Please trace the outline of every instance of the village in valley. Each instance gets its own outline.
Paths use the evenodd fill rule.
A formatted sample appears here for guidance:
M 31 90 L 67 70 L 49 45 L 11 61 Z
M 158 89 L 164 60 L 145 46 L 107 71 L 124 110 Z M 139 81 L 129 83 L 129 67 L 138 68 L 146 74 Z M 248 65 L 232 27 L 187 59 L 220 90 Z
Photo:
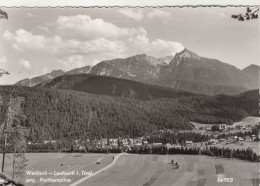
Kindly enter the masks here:
M 260 186 L 259 168 L 260 162 L 260 89 L 259 42 L 255 42 L 259 38 L 259 23 L 258 16 L 260 6 L 239 5 L 235 6 L 205 5 L 171 6 L 98 6 L 38 7 L 0 7 L 0 148 L 1 169 L 0 174 L 0 185 L 31 186 L 39 185 L 46 186 L 135 186 L 217 186 L 221 185 Z
M 157 147 L 178 148 L 184 147 L 189 148 L 200 148 L 202 149 L 207 147 L 214 146 L 222 148 L 241 149 L 252 149 L 256 153 L 258 153 L 258 142 L 260 138 L 260 118 L 256 117 L 248 117 L 242 121 L 234 123 L 233 125 L 219 124 L 212 125 L 208 124 L 202 124 L 191 122 L 195 128 L 192 130 L 160 130 L 155 132 L 150 135 L 134 138 L 129 137 L 125 138 L 124 137 L 95 139 L 93 140 L 87 139 L 83 140 L 79 139 L 73 141 L 72 146 L 70 150 L 74 152 L 125 152 L 129 151 L 133 148 L 140 147 L 138 148 L 147 147 Z M 55 140 L 45 140 L 42 145 L 51 151 L 57 151 L 55 147 L 59 142 Z M 27 142 L 28 146 L 33 145 L 40 145 L 37 143 Z M 198 137 L 194 137 L 195 134 Z

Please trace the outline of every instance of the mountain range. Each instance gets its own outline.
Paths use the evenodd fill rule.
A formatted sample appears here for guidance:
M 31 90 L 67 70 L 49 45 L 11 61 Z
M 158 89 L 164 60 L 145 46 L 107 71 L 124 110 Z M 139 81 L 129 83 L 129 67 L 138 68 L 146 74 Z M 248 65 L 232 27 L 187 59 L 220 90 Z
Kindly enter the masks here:
M 35 77 L 30 79 L 28 78 L 22 80 L 17 82 L 16 85 L 23 86 L 31 87 L 41 83 L 52 79 L 56 77 L 60 76 L 64 74 L 64 71 L 60 70 L 53 70 L 52 72 L 44 75 Z
M 256 65 L 251 65 L 242 70 L 239 69 L 233 66 L 215 59 L 211 59 L 202 57 L 185 48 L 182 52 L 178 53 L 174 56 L 168 56 L 160 58 L 156 58 L 145 54 L 142 54 L 122 59 L 106 60 L 100 62 L 92 67 L 88 66 L 71 70 L 67 72 L 60 70 L 55 70 L 48 74 L 30 79 L 25 79 L 16 83 L 16 85 L 25 86 L 34 86 L 46 82 L 50 82 L 50 80 L 62 75 L 85 74 L 92 74 L 104 76 L 108 76 L 123 79 L 131 80 L 148 84 L 152 84 L 184 91 L 187 91 L 195 93 L 211 95 L 223 94 L 234 95 L 251 89 L 255 89 L 259 87 L 259 71 L 260 67 Z
M 70 142 L 79 139 L 84 140 L 89 139 L 125 137 L 138 137 L 151 134 L 156 131 L 166 129 L 180 130 L 185 129 L 192 129 L 191 122 L 214 124 L 221 123 L 231 124 L 248 116 L 259 116 L 259 91 L 255 90 L 259 85 L 259 66 L 251 65 L 242 70 L 218 60 L 202 57 L 189 50 L 185 49 L 174 56 L 157 58 L 142 54 L 122 59 L 104 60 L 92 67 L 88 66 L 67 71 L 55 70 L 45 75 L 23 80 L 11 86 L 0 86 L 0 94 L 2 98 L 3 107 L 0 111 L 0 123 L 3 123 L 11 95 L 24 98 L 23 109 L 26 118 L 22 119 L 21 123 L 29 132 L 28 140 L 41 143 L 46 140 L 58 140 Z M 233 95 L 222 95 L 224 94 L 235 94 Z

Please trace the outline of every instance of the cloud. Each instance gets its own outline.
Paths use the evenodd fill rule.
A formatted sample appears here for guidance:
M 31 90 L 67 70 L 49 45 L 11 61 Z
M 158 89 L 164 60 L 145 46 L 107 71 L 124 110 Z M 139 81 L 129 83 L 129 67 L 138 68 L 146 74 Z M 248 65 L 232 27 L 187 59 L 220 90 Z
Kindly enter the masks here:
M 147 13 L 146 17 L 150 19 L 157 17 L 163 18 L 167 18 L 171 16 L 172 14 L 170 12 L 164 11 L 157 9 L 153 9 L 151 12 Z
M 0 68 L 6 64 L 7 64 L 7 60 L 6 56 L 2 56 L 1 58 L 0 56 Z
M 29 72 L 32 68 L 31 63 L 28 61 L 24 59 L 20 59 L 22 60 L 19 60 L 18 64 L 23 68 L 22 71 L 26 71 Z
M 44 26 L 39 26 L 38 29 L 45 32 L 49 32 L 49 31 L 48 27 Z
M 227 17 L 224 13 L 220 13 L 218 14 L 222 19 L 223 17 L 223 19 Z
M 46 37 L 42 35 L 34 35 L 31 33 L 21 29 L 15 32 L 15 34 L 5 30 L 3 37 L 6 41 L 10 42 L 14 49 L 18 51 L 23 52 L 26 50 L 30 50 L 37 51 L 41 53 L 46 53 L 55 55 L 60 54 L 66 53 L 71 54 L 83 53 L 88 54 L 93 53 L 106 52 L 104 51 L 111 52 L 116 51 L 120 52 L 122 49 L 117 46 L 122 44 L 122 40 L 110 40 L 102 38 L 97 38 L 93 40 L 82 41 L 77 39 L 63 39 L 59 36 L 55 35 L 51 37 Z M 141 30 L 139 34 L 142 35 L 147 33 Z
M 58 34 L 65 37 L 70 38 L 78 38 L 86 40 L 90 40 L 99 38 L 110 39 L 124 38 L 126 37 L 138 35 L 141 32 L 145 32 L 143 28 L 125 28 L 121 27 L 121 28 L 111 23 L 107 22 L 106 22 L 102 19 L 92 19 L 90 16 L 86 15 L 77 15 L 73 16 L 60 16 L 54 24 L 54 26 Z
M 34 14 L 33 14 L 29 12 L 25 15 L 27 15 L 27 17 L 34 17 Z
M 138 9 L 118 9 L 118 12 L 123 15 L 127 17 L 136 20 L 134 21 L 139 21 L 143 20 L 144 17 L 146 17 L 150 19 L 158 17 L 163 18 L 165 19 L 170 17 L 172 14 L 169 12 L 157 9 L 154 9 L 150 11 L 150 12 L 145 15 L 143 11 L 144 10 Z
M 63 39 L 58 36 L 48 37 L 44 37 L 40 40 L 34 39 L 40 36 L 29 33 L 30 37 L 26 39 L 26 42 L 21 42 L 19 36 L 10 33 L 12 40 L 8 39 L 11 43 L 14 48 L 19 51 L 32 50 L 39 53 L 46 53 L 50 55 L 58 56 L 75 55 L 101 55 L 109 57 L 126 57 L 140 53 L 146 53 L 155 56 L 173 55 L 180 50 L 181 44 L 177 42 L 167 41 L 158 39 L 154 40 L 150 40 L 147 36 L 146 32 L 140 32 L 138 35 L 126 37 L 126 39 L 112 39 L 96 38 L 98 39 L 84 41 L 75 39 Z M 32 43 L 32 45 L 29 44 Z
M 113 24 L 100 19 L 92 19 L 91 17 L 84 15 L 77 15 L 75 16 L 60 16 L 54 24 L 52 24 L 53 29 L 58 32 L 62 32 L 59 37 L 55 31 L 52 36 L 49 31 L 48 36 L 44 35 L 37 35 L 22 29 L 17 30 L 13 33 L 7 30 L 4 32 L 3 37 L 5 41 L 9 42 L 14 49 L 21 52 L 25 55 L 46 56 L 46 59 L 56 64 L 62 64 L 63 68 L 66 70 L 86 65 L 93 65 L 102 60 L 128 57 L 131 56 L 142 53 L 156 57 L 160 57 L 170 55 L 175 55 L 175 53 L 180 51 L 184 48 L 181 43 L 159 39 L 150 39 L 145 29 L 141 27 L 119 27 Z M 31 66 L 27 64 L 27 70 Z
M 181 43 L 177 42 L 167 41 L 159 39 L 158 39 L 151 42 L 152 47 L 150 47 L 150 49 L 149 53 L 151 54 L 155 53 L 162 54 L 161 56 L 175 55 L 177 51 L 178 52 L 182 52 L 180 51 L 184 50 L 184 46 Z
M 127 17 L 135 20 L 136 21 L 141 21 L 143 18 L 144 17 L 143 10 L 139 9 L 130 9 L 122 8 L 124 9 L 119 9 L 118 12 L 123 15 Z
M 49 70 L 48 67 L 44 67 L 42 70 L 43 74 L 47 74 Z
M 17 50 L 22 51 L 27 48 L 28 49 L 43 49 L 45 45 L 46 41 L 44 36 L 40 35 L 33 35 L 33 34 L 22 29 L 19 29 L 13 34 L 7 30 L 7 31 L 4 32 L 3 37 L 6 40 L 12 43 L 13 48 L 14 48 Z
M 73 68 L 83 67 L 84 65 L 84 60 L 85 60 L 83 56 L 79 55 L 72 55 L 65 58 L 61 59 L 58 60 L 59 64 L 60 63 L 64 66 L 65 70 L 69 70 Z
M 57 53 L 61 50 L 58 49 L 63 45 L 62 42 L 63 41 L 61 37 L 56 35 L 55 35 L 51 37 L 46 37 L 43 35 L 34 35 L 30 32 L 28 32 L 22 29 L 18 29 L 15 33 L 11 33 L 10 31 L 6 30 L 3 35 L 4 40 L 9 41 L 7 42 L 11 43 L 12 47 L 18 51 L 23 52 L 26 50 L 30 50 L 46 53 L 44 52 L 51 53 Z

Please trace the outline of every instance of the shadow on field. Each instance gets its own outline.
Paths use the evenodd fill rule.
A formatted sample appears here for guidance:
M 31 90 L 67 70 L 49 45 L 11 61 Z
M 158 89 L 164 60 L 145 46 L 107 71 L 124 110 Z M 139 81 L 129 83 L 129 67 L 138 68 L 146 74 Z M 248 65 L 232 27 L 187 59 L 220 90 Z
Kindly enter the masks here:
M 156 178 L 152 178 L 147 182 L 142 186 L 150 186 L 158 179 Z
M 260 184 L 260 178 L 253 178 L 252 181 L 253 186 L 259 186 Z
M 217 174 L 224 174 L 224 169 L 223 165 L 215 165 L 216 173 Z

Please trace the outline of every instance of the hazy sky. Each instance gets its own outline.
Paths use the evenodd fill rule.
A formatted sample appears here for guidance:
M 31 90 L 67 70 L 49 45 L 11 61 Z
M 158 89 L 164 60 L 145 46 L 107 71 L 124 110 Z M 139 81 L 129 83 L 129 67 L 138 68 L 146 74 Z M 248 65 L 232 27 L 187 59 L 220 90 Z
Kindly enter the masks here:
M 215 8 L 145 8 L 141 9 L 129 8 L 2 8 L 10 15 L 8 20 L 0 19 L 0 68 L 10 72 L 10 76 L 0 77 L 0 84 L 12 84 L 24 78 L 31 77 L 44 74 L 56 69 L 68 70 L 89 65 L 93 65 L 105 59 L 123 58 L 144 53 L 156 57 L 172 55 L 180 51 L 185 47 L 201 56 L 218 59 L 224 62 L 235 66 L 241 69 L 251 64 L 259 64 L 260 55 L 259 30 L 260 32 L 259 20 L 240 22 L 231 18 L 231 14 L 241 13 L 245 12 L 245 8 Z

